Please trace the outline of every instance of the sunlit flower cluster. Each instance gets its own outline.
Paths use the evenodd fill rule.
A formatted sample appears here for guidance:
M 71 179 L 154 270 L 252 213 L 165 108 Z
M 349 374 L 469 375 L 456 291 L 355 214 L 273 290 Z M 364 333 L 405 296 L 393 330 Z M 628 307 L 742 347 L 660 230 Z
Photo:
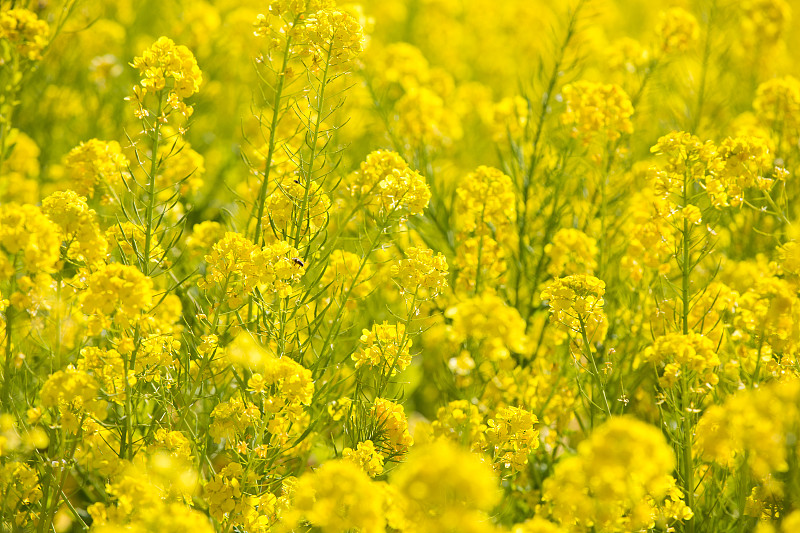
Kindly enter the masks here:
M 644 2 L 580 0 L 296 0 L 189 2 L 0 1 L 0 532 L 127 533 L 796 533 L 800 528 L 800 108 L 798 0 Z

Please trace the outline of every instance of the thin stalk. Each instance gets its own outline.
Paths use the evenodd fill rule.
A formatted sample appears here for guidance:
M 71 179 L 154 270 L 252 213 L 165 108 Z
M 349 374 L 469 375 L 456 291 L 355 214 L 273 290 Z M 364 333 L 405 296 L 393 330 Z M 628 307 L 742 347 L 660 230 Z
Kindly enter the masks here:
M 325 66 L 317 95 L 316 116 L 310 149 L 308 168 L 305 174 L 304 195 L 303 200 L 297 221 L 297 225 L 294 238 L 295 244 L 295 248 L 299 250 L 302 234 L 303 224 L 308 208 L 310 193 L 313 182 L 315 160 L 318 154 L 316 153 L 320 129 L 323 119 L 323 109 L 325 92 L 328 81 L 328 77 L 330 69 L 330 61 L 333 44 L 333 39 L 330 44 L 328 47 Z
M 528 205 L 531 184 L 540 160 L 541 141 L 548 107 L 550 106 L 567 50 L 576 33 L 576 28 L 579 14 L 584 4 L 584 0 L 580 0 L 570 15 L 565 37 L 559 49 L 558 55 L 553 65 L 542 100 L 532 146 L 532 150 L 528 166 L 523 176 L 522 188 L 522 199 L 518 210 L 517 223 L 519 230 L 518 249 L 519 271 L 515 280 L 515 306 L 519 307 L 522 273 L 525 269 L 526 263 L 526 251 L 524 237 L 527 229 Z M 530 291 L 535 293 L 535 285 Z
M 10 389 L 12 381 L 11 376 L 13 365 L 13 357 L 12 332 L 14 323 L 15 309 L 10 303 L 6 308 L 5 313 L 5 354 L 2 392 L 3 410 L 7 412 L 11 412 L 12 394 Z M 12 274 L 10 281 L 9 294 L 13 294 L 16 290 L 16 276 Z M 12 261 L 13 271 L 16 272 L 17 255 L 15 255 Z
M 152 244 L 153 222 L 153 214 L 155 207 L 156 179 L 156 174 L 158 170 L 158 152 L 160 132 L 161 125 L 160 118 L 162 110 L 163 94 L 163 90 L 158 93 L 158 101 L 157 114 L 153 128 L 152 137 L 150 170 L 148 176 L 149 181 L 148 186 L 148 202 L 146 212 L 146 229 L 143 266 L 142 270 L 145 275 L 150 275 L 150 253 Z
M 596 380 L 604 401 L 605 411 L 606 415 L 610 418 L 612 415 L 604 384 L 601 380 L 599 370 L 596 363 L 596 359 L 593 355 L 583 319 L 579 317 L 579 321 L 581 330 L 582 341 L 586 349 L 586 353 L 587 359 L 591 362 L 593 369 L 593 374 Z M 594 405 L 593 400 L 591 405 Z
M 694 476 L 692 444 L 692 423 L 690 410 L 691 406 L 686 372 L 682 374 L 681 400 L 682 448 L 682 468 L 686 505 L 694 511 Z M 685 216 L 683 220 L 682 247 L 682 266 L 681 270 L 682 276 L 681 296 L 682 302 L 682 331 L 685 336 L 689 333 L 689 309 L 690 299 L 689 286 L 691 271 L 690 261 L 691 229 L 688 220 Z M 689 180 L 688 171 L 685 170 L 683 180 L 683 207 L 689 205 Z M 686 532 L 695 533 L 695 522 L 693 518 L 686 523 Z
M 287 35 L 280 72 L 278 74 L 278 80 L 272 106 L 272 117 L 270 125 L 270 129 L 268 145 L 268 151 L 264 166 L 263 178 L 258 197 L 258 211 L 256 217 L 256 224 L 254 237 L 253 241 L 258 245 L 263 241 L 262 228 L 262 220 L 264 212 L 266 199 L 266 195 L 272 163 L 276 148 L 276 132 L 280 115 L 280 104 L 283 94 L 286 78 L 286 72 L 289 60 L 292 40 L 292 33 L 291 28 Z M 296 23 L 296 19 L 292 24 L 292 30 Z

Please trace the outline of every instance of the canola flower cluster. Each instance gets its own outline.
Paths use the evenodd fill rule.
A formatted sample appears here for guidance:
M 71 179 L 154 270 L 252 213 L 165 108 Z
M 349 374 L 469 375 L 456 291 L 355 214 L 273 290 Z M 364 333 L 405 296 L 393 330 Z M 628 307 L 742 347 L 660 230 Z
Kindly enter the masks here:
M 172 2 L 0 1 L 0 532 L 190 533 L 795 533 L 800 527 L 800 87 L 798 2 L 791 0 L 702 1 L 270 0 Z

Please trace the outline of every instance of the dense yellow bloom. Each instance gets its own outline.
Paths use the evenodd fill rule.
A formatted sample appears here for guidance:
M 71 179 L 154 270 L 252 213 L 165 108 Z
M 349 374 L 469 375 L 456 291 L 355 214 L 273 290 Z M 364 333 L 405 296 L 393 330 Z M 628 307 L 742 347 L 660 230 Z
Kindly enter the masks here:
M 46 217 L 38 207 L 26 204 L 21 206 L 14 203 L 8 203 L 0 206 L 0 278 L 9 278 L 20 265 L 29 273 L 44 272 L 53 272 L 60 257 L 60 245 L 61 241 L 59 227 Z
M 546 245 L 544 251 L 550 261 L 547 270 L 549 274 L 555 277 L 577 274 L 593 274 L 597 266 L 596 258 L 598 254 L 597 241 L 578 229 L 566 228 L 558 231 L 553 237 L 552 242 Z
M 782 78 L 775 78 L 764 82 L 758 87 L 753 103 L 753 107 L 759 120 L 765 125 L 771 128 L 779 139 L 785 139 L 789 142 L 795 142 L 800 134 L 800 81 L 790 75 Z
M 779 377 L 787 372 L 797 373 L 796 361 L 792 354 L 797 354 L 800 347 L 798 343 L 800 328 L 800 302 L 792 285 L 786 280 L 771 276 L 767 276 L 750 284 L 737 300 L 737 310 L 733 321 L 737 334 L 755 345 L 767 350 L 762 356 L 773 351 L 784 353 L 789 357 L 769 358 L 765 370 Z
M 111 225 L 105 232 L 105 237 L 112 251 L 117 248 L 121 254 L 127 258 L 129 263 L 136 264 L 142 258 L 147 236 L 147 228 L 129 221 Z M 156 239 L 152 239 L 150 252 L 148 260 L 153 265 L 157 264 L 163 268 L 168 268 L 171 263 L 165 252 L 161 246 L 153 243 Z
M 684 373 L 697 385 L 703 384 L 708 387 L 713 387 L 719 381 L 715 371 L 720 364 L 720 360 L 716 352 L 714 343 L 712 339 L 699 333 L 690 332 L 689 334 L 670 333 L 664 336 L 656 338 L 654 345 L 646 349 L 645 356 L 648 360 L 657 364 L 664 370 L 660 380 L 667 387 L 673 387 Z
M 0 39 L 6 40 L 12 46 L 18 55 L 27 60 L 36 61 L 42 58 L 41 53 L 48 43 L 49 26 L 46 22 L 37 18 L 36 14 L 26 9 L 9 9 L 0 12 Z
M 182 461 L 164 454 L 155 454 L 147 460 L 128 467 L 106 487 L 109 503 L 96 503 L 89 506 L 87 510 L 92 519 L 92 531 L 107 533 L 118 531 L 155 531 L 163 527 L 173 531 L 195 531 L 199 533 L 211 533 L 214 529 L 206 515 L 189 507 L 180 500 L 190 497 L 197 480 Z
M 494 140 L 499 143 L 507 139 L 509 135 L 515 138 L 524 132 L 524 129 L 528 122 L 529 116 L 528 102 L 522 97 L 517 96 L 504 98 L 484 111 L 482 118 L 488 123 L 492 130 L 492 135 Z
M 155 431 L 155 444 L 151 453 L 165 452 L 177 458 L 191 459 L 192 455 L 192 443 L 181 431 L 170 431 L 162 428 Z
M 406 369 L 411 362 L 411 355 L 409 351 L 412 344 L 410 337 L 406 334 L 406 328 L 402 323 L 392 324 L 385 322 L 381 324 L 374 324 L 371 330 L 364 329 L 360 341 L 364 346 L 352 355 L 356 368 L 366 366 L 379 369 L 379 371 L 393 375 Z
M 454 262 L 454 267 L 457 272 L 455 287 L 459 290 L 466 292 L 475 292 L 478 282 L 484 287 L 488 286 L 503 285 L 508 267 L 506 260 L 506 253 L 503 247 L 495 240 L 487 235 L 482 235 L 467 239 L 459 244 Z
M 655 181 L 655 193 L 664 196 L 671 194 L 681 195 L 690 194 L 689 188 L 693 183 L 705 181 L 709 176 L 713 176 L 719 171 L 723 164 L 718 154 L 717 148 L 712 141 L 703 142 L 696 136 L 686 132 L 674 131 L 659 138 L 657 144 L 651 147 L 651 152 L 664 156 L 665 162 L 662 169 L 653 169 Z
M 49 219 L 59 225 L 62 237 L 67 249 L 66 256 L 71 259 L 89 264 L 95 264 L 105 259 L 107 255 L 108 244 L 99 228 L 96 211 L 89 208 L 84 197 L 79 196 L 73 191 L 55 192 L 42 202 L 42 211 Z
M 62 427 L 69 432 L 78 432 L 83 416 L 90 416 L 101 420 L 105 418 L 106 405 L 104 401 L 98 399 L 99 384 L 93 377 L 86 372 L 70 367 L 65 370 L 60 370 L 50 375 L 41 387 L 41 406 L 51 408 L 57 408 L 61 416 Z
M 603 305 L 604 305 L 605 283 L 601 280 L 593 276 L 583 275 L 574 275 L 561 278 L 556 278 L 542 291 L 541 298 L 549 304 L 552 319 L 566 331 L 580 334 L 585 327 L 588 332 L 590 324 L 604 322 Z M 603 339 L 594 339 L 595 342 Z
M 665 54 L 682 53 L 686 52 L 692 48 L 697 42 L 699 35 L 699 26 L 695 17 L 690 13 L 683 9 L 678 7 L 674 7 L 665 11 L 660 14 L 660 19 L 656 30 L 660 40 L 660 51 Z
M 268 492 L 258 495 L 252 495 L 245 492 L 247 486 L 256 479 L 256 475 L 252 472 L 245 473 L 241 465 L 237 463 L 230 463 L 223 468 L 204 488 L 205 497 L 209 504 L 209 512 L 213 518 L 229 527 L 235 525 L 250 532 L 261 533 L 267 533 L 274 520 L 276 497 Z
M 284 401 L 288 406 L 297 405 L 310 405 L 314 392 L 314 384 L 311 371 L 287 356 L 279 357 L 268 356 L 261 362 L 262 382 L 262 387 L 272 387 L 277 391 L 276 398 L 272 404 L 272 409 L 277 410 Z
M 305 0 L 75 3 L 4 1 L 0 23 L 0 530 L 108 533 L 540 533 L 719 532 L 797 533 L 800 528 L 800 126 L 800 80 L 791 14 L 800 0 L 670 2 L 503 0 Z
M 296 230 L 296 220 L 299 216 L 301 210 L 305 205 L 304 218 L 301 224 L 301 234 L 305 235 L 309 231 L 313 233 L 323 227 L 326 223 L 330 208 L 330 198 L 322 191 L 318 182 L 312 182 L 307 188 L 301 177 L 291 174 L 287 174 L 278 179 L 278 186 L 267 198 L 265 204 L 265 212 L 262 222 L 266 234 L 272 234 L 271 227 L 274 227 L 278 236 L 293 235 Z
M 331 253 L 327 267 L 320 281 L 320 285 L 329 287 L 330 291 L 334 293 L 347 293 L 348 299 L 360 299 L 368 295 L 375 288 L 372 279 L 374 271 L 370 263 L 351 252 L 343 250 L 335 250 Z
M 452 319 L 452 331 L 460 343 L 469 340 L 479 343 L 480 351 L 489 361 L 498 361 L 508 358 L 512 352 L 517 353 L 525 353 L 527 341 L 525 323 L 516 308 L 510 306 L 497 295 L 485 292 L 480 295 L 461 302 L 446 311 L 446 316 Z
M 486 514 L 500 498 L 496 479 L 490 467 L 480 457 L 465 450 L 447 440 L 439 439 L 430 444 L 415 448 L 405 463 L 396 470 L 391 478 L 391 483 L 404 498 L 408 518 L 420 532 L 444 532 L 475 531 L 478 524 L 486 522 L 488 518 Z
M 342 456 L 344 460 L 353 462 L 359 466 L 371 477 L 379 475 L 383 472 L 384 464 L 384 458 L 375 447 L 371 440 L 359 442 L 356 449 L 346 448 L 342 451 Z
M 741 23 L 742 28 L 749 43 L 763 43 L 769 45 L 776 43 L 785 29 L 790 23 L 792 16 L 792 7 L 784 0 L 743 0 L 739 6 L 744 16 Z
M 772 383 L 759 389 L 738 391 L 721 405 L 713 405 L 706 410 L 697 425 L 697 439 L 695 445 L 704 458 L 727 467 L 743 462 L 759 480 L 763 480 L 768 474 L 784 472 L 788 469 L 789 454 L 798 454 L 797 443 L 795 436 L 800 428 L 800 381 L 793 379 L 787 381 Z
M 435 298 L 448 286 L 448 266 L 445 256 L 440 253 L 434 254 L 433 250 L 414 247 L 410 247 L 404 251 L 406 256 L 391 266 L 391 276 L 395 279 L 402 290 L 421 299 L 426 297 Z
M 675 485 L 670 475 L 676 465 L 672 450 L 658 429 L 630 417 L 615 417 L 595 430 L 586 441 L 579 444 L 577 454 L 559 461 L 552 476 L 545 480 L 543 498 L 548 513 L 568 531 L 584 531 L 591 528 L 599 532 L 621 532 L 652 528 L 658 513 L 657 506 L 668 496 L 672 499 L 670 492 Z
M 211 249 L 213 245 L 224 237 L 225 231 L 223 225 L 215 221 L 204 221 L 193 226 L 192 231 L 187 237 L 185 242 L 187 253 L 194 257 L 199 256 L 203 256 L 207 250 Z
M 153 303 L 153 281 L 134 266 L 117 263 L 112 263 L 103 266 L 89 276 L 86 282 L 86 290 L 81 296 L 82 309 L 85 314 L 91 316 L 92 328 L 96 332 L 113 324 L 123 327 L 128 327 L 129 323 L 138 321 L 142 313 L 149 311 Z
M 363 45 L 363 29 L 356 19 L 349 13 L 333 9 L 320 9 L 307 18 L 303 27 L 303 36 L 307 41 L 314 63 L 324 68 L 324 65 L 341 66 L 351 61 L 361 53 Z
M 115 349 L 107 350 L 91 346 L 82 349 L 80 353 L 81 358 L 78 360 L 77 369 L 82 371 L 91 373 L 98 381 L 101 388 L 111 401 L 121 404 L 125 399 L 125 380 L 129 378 L 125 374 L 124 362 L 121 355 Z
M 486 431 L 488 426 L 484 422 L 484 418 L 479 411 L 478 407 L 465 400 L 454 400 L 438 409 L 436 419 L 431 423 L 433 435 L 437 437 L 445 437 L 464 445 L 468 445 L 473 451 L 482 451 L 486 449 Z
M 200 282 L 201 288 L 208 289 L 215 283 L 224 287 L 228 296 L 228 306 L 233 307 L 240 305 L 243 296 L 249 294 L 258 286 L 263 293 L 275 293 L 284 298 L 291 292 L 292 284 L 297 283 L 305 271 L 305 264 L 298 258 L 299 252 L 285 241 L 279 241 L 270 246 L 266 246 L 260 249 L 251 241 L 239 233 L 228 232 L 219 242 L 215 243 L 210 254 L 206 255 L 205 259 L 208 264 L 206 275 Z
M 511 178 L 499 170 L 491 167 L 481 166 L 461 180 L 456 193 L 458 199 L 456 205 L 457 227 L 466 232 L 474 232 L 480 235 L 484 235 L 493 233 L 502 235 L 514 220 L 516 215 L 514 186 Z
M 143 101 L 148 94 L 158 95 L 165 90 L 169 92 L 163 96 L 162 107 L 166 102 L 175 110 L 186 116 L 190 116 L 193 109 L 182 101 L 198 92 L 202 81 L 202 74 L 192 53 L 187 47 L 175 44 L 171 39 L 162 36 L 139 56 L 134 58 L 133 66 L 138 69 L 142 78 L 140 84 L 134 87 L 134 95 L 133 100 L 137 106 L 137 116 L 147 116 L 148 112 Z M 159 114 L 163 111 L 159 109 L 155 111 Z
M 380 207 L 386 212 L 393 212 L 400 209 L 406 209 L 409 214 L 419 214 L 428 205 L 431 195 L 423 176 L 411 169 L 408 165 L 397 153 L 383 150 L 379 150 L 369 154 L 358 170 L 350 176 L 350 188 L 366 205 Z
M 269 6 L 270 13 L 278 16 L 282 16 L 286 14 L 299 15 L 333 7 L 335 4 L 335 0 L 272 0 Z
M 408 429 L 408 421 L 403 406 L 387 399 L 381 398 L 376 398 L 372 409 L 384 444 L 390 454 L 395 455 L 405 453 L 413 443 L 413 439 Z
M 530 412 L 514 407 L 503 407 L 487 423 L 486 437 L 488 444 L 492 449 L 496 462 L 515 471 L 522 470 L 528 463 L 528 454 L 539 446 L 538 437 L 539 433 L 535 426 L 538 422 L 537 417 Z
M 325 533 L 344 533 L 353 529 L 365 533 L 380 533 L 384 531 L 384 519 L 381 493 L 375 489 L 368 475 L 356 464 L 348 460 L 336 460 L 327 462 L 315 471 L 306 473 L 297 480 L 293 495 L 291 512 L 298 518 L 302 517 Z
M 735 207 L 740 206 L 744 200 L 744 191 L 749 188 L 756 187 L 762 190 L 767 190 L 772 186 L 773 180 L 765 176 L 772 168 L 773 158 L 770 153 L 769 143 L 765 139 L 753 136 L 726 139 L 718 146 L 718 154 L 722 162 L 722 168 L 713 176 L 709 176 L 706 180 L 706 189 L 713 205 L 718 207 L 728 205 Z
M 677 236 L 677 232 L 671 219 L 671 209 L 669 200 L 656 196 L 651 189 L 647 189 L 633 197 L 626 218 L 625 227 L 625 233 L 629 238 L 626 250 L 621 262 L 623 268 L 635 282 L 641 281 L 644 276 L 645 268 L 664 274 L 670 271 L 671 267 L 670 261 L 674 254 Z
M 181 194 L 185 195 L 198 192 L 204 183 L 203 178 L 205 172 L 204 157 L 193 149 L 188 143 L 171 142 L 159 148 L 159 155 L 162 159 L 162 163 L 159 167 L 159 173 L 156 179 L 156 185 L 158 189 L 171 190 L 177 185 Z
M 220 403 L 216 406 L 211 414 L 213 420 L 208 433 L 215 439 L 225 439 L 227 445 L 231 446 L 243 438 L 246 432 L 260 422 L 262 414 L 258 408 L 253 403 L 233 397 L 230 401 Z
M 634 111 L 630 99 L 623 89 L 617 85 L 597 83 L 586 81 L 579 81 L 563 87 L 562 92 L 567 107 L 561 116 L 562 123 L 571 127 L 571 135 L 582 140 L 583 144 L 588 144 L 597 135 L 601 141 L 614 142 L 622 136 L 633 132 L 631 117 Z
M 3 508 L 18 516 L 28 514 L 26 513 L 32 511 L 31 507 L 38 503 L 42 496 L 42 492 L 37 473 L 32 467 L 24 463 L 15 461 L 10 461 L 0 466 L 0 493 L 3 497 Z
M 67 171 L 69 187 L 79 194 L 92 198 L 97 187 L 104 185 L 112 186 L 120 182 L 122 173 L 126 171 L 129 165 L 128 159 L 123 155 L 120 145 L 115 141 L 106 142 L 95 139 L 91 139 L 70 150 L 64 161 Z
M 395 42 L 387 45 L 384 49 L 380 50 L 378 61 L 376 61 L 380 76 L 378 81 L 388 84 L 399 84 L 405 92 L 424 85 L 429 81 L 430 71 L 430 66 L 420 49 L 407 42 Z
M 447 108 L 443 99 L 432 90 L 423 87 L 421 88 L 412 88 L 396 103 L 395 108 L 398 117 L 397 130 L 399 135 L 413 145 L 439 147 L 449 145 L 461 138 L 463 134 L 462 127 L 457 116 Z

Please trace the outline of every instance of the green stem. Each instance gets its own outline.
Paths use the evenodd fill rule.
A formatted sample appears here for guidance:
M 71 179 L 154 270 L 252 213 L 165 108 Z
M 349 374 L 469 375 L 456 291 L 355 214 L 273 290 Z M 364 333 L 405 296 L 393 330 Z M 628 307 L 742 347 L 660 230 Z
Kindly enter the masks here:
M 585 346 L 587 359 L 591 362 L 593 369 L 593 374 L 603 397 L 606 415 L 610 418 L 612 415 L 604 384 L 600 376 L 600 373 L 588 338 L 583 318 L 579 316 L 579 321 L 581 330 L 581 334 L 584 346 Z M 592 406 L 596 405 L 592 399 Z
M 308 168 L 305 173 L 304 194 L 303 200 L 296 224 L 295 237 L 294 235 L 295 248 L 300 249 L 300 242 L 302 235 L 303 224 L 308 208 L 310 193 L 313 182 L 315 160 L 317 156 L 317 146 L 319 139 L 320 128 L 323 120 L 323 109 L 325 92 L 328 81 L 328 77 L 330 68 L 330 58 L 333 45 L 333 40 L 328 47 L 324 70 L 317 95 L 316 116 L 310 149 Z M 308 254 L 303 255 L 307 258 Z
M 686 372 L 682 376 L 681 404 L 682 444 L 682 470 L 686 505 L 694 511 L 694 471 L 692 445 L 692 428 L 691 405 Z M 682 331 L 685 336 L 689 333 L 689 309 L 691 296 L 689 286 L 692 267 L 690 266 L 691 226 L 685 216 L 683 220 L 682 245 L 682 266 L 681 270 L 682 276 L 681 296 L 682 302 Z M 689 205 L 689 190 L 690 182 L 687 170 L 683 177 L 683 208 Z M 686 523 L 686 532 L 695 533 L 695 522 L 693 518 Z
M 11 377 L 13 366 L 13 355 L 12 332 L 15 315 L 15 309 L 10 303 L 5 310 L 5 354 L 3 378 L 2 393 L 2 410 L 6 412 L 11 412 L 12 395 L 10 387 L 13 381 Z M 13 294 L 16 289 L 16 274 L 13 274 L 10 279 L 9 295 Z M 13 270 L 16 272 L 17 255 L 14 255 L 12 262 Z
M 268 183 L 276 147 L 276 132 L 280 115 L 280 104 L 283 94 L 286 78 L 286 72 L 290 55 L 292 30 L 296 23 L 296 19 L 292 24 L 290 29 L 287 33 L 286 43 L 284 48 L 281 69 L 278 75 L 278 80 L 272 106 L 272 114 L 268 145 L 268 151 L 264 166 L 264 175 L 258 197 L 258 211 L 256 217 L 256 224 L 254 237 L 253 241 L 258 245 L 263 242 L 262 227 L 262 220 L 264 213 Z
M 152 244 L 153 222 L 153 214 L 155 206 L 156 184 L 156 175 L 158 171 L 158 152 L 161 122 L 161 117 L 163 97 L 163 90 L 158 94 L 158 107 L 152 134 L 151 159 L 150 171 L 148 175 L 148 201 L 146 213 L 146 229 L 143 265 L 142 271 L 146 275 L 150 275 L 150 253 Z

